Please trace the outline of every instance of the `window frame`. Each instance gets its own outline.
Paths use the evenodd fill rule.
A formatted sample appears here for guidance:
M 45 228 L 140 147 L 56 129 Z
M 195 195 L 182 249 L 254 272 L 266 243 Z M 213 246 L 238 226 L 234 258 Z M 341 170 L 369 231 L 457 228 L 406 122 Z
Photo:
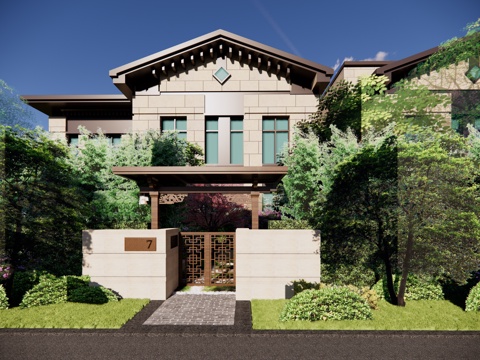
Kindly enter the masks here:
M 283 134 L 287 133 L 287 138 L 286 143 L 288 144 L 290 140 L 290 120 L 289 116 L 285 115 L 279 116 L 263 116 L 262 119 L 262 165 L 278 165 L 278 157 L 279 153 L 277 151 L 278 145 L 277 143 L 278 139 L 277 134 L 281 133 Z M 269 162 L 265 162 L 266 153 L 265 155 L 264 150 L 264 141 L 265 143 L 264 135 L 268 133 L 273 134 L 273 141 L 274 161 L 273 163 Z M 277 129 L 277 120 L 287 120 L 287 129 Z M 274 125 L 273 129 L 265 129 L 265 120 L 274 120 Z

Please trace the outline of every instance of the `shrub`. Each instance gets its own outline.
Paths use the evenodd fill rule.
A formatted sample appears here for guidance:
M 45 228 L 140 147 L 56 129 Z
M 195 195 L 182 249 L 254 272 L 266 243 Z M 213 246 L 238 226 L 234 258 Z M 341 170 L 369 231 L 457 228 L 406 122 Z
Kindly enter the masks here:
M 443 300 L 444 296 L 442 287 L 436 280 L 416 276 L 412 274 L 408 276 L 405 293 L 405 300 Z M 386 279 L 381 279 L 372 287 L 377 293 L 379 298 L 391 301 L 387 286 Z M 400 278 L 394 275 L 393 279 L 395 292 L 398 293 Z
M 371 309 L 378 309 L 378 303 L 379 297 L 375 289 L 371 289 L 367 287 L 365 287 L 359 288 L 353 285 L 348 285 L 347 288 L 361 296 L 367 303 Z
M 479 283 L 471 289 L 467 298 L 465 305 L 465 311 L 480 311 L 480 283 Z
M 2 284 L 1 286 L 0 284 L 0 310 L 8 309 L 8 299 L 6 294 L 5 289 Z
M 54 276 L 43 271 L 32 270 L 34 271 L 15 271 L 13 278 L 12 295 L 11 302 L 12 306 L 18 306 L 21 302 L 25 294 L 40 282 L 40 277 L 51 278 L 55 278 Z
M 320 289 L 321 285 L 320 283 L 313 282 L 309 282 L 303 279 L 299 279 L 301 280 L 296 280 L 292 282 L 293 285 L 294 295 L 296 295 L 305 290 L 313 289 L 317 290 Z
M 311 321 L 324 320 L 364 320 L 373 318 L 370 308 L 362 297 L 345 287 L 325 287 L 318 290 L 306 290 L 296 295 L 287 302 L 280 316 L 280 321 L 297 320 L 307 320 Z
M 269 220 L 268 223 L 268 229 L 284 229 L 288 230 L 303 229 L 312 229 L 312 228 L 306 220 L 300 220 L 292 219 L 284 218 L 286 219 L 278 220 Z
M 69 292 L 68 301 L 73 302 L 85 303 L 92 304 L 103 304 L 112 301 L 118 301 L 117 296 L 110 290 L 101 286 L 95 287 L 88 286 L 75 289 L 70 293 Z
M 64 276 L 57 278 L 50 274 L 45 274 L 39 276 L 39 282 L 25 294 L 21 303 L 20 306 L 24 308 L 43 305 L 63 303 L 68 301 L 70 293 L 75 292 L 76 290 L 88 287 L 90 280 L 90 276 Z

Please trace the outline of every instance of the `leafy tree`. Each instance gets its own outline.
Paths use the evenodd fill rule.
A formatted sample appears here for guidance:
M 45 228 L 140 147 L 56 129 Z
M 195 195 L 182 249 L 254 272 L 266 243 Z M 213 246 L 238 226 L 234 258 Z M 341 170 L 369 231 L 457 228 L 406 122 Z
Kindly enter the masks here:
M 48 134 L 40 129 L 32 130 L 0 126 L 0 146 L 4 155 L 1 159 L 1 205 L 0 209 L 4 222 L 6 251 L 14 268 L 22 266 L 44 269 L 56 274 L 70 273 L 76 274 L 81 272 L 81 242 L 78 238 L 84 225 L 85 208 L 83 198 L 84 192 L 77 180 L 77 171 L 68 164 L 68 148 L 60 143 L 49 139 Z
M 152 131 L 123 135 L 120 145 L 113 145 L 107 137 L 100 133 L 94 136 L 85 129 L 81 129 L 80 146 L 72 148 L 71 164 L 80 171 L 80 182 L 90 191 L 86 200 L 91 210 L 87 223 L 88 228 L 147 228 L 150 218 L 150 208 L 138 204 L 139 190 L 135 182 L 112 174 L 112 166 L 180 166 L 189 165 L 196 166 L 203 163 L 199 156 L 203 153 L 199 147 L 179 138 L 173 133 L 162 133 Z M 169 211 L 173 217 L 176 213 Z
M 0 79 L 0 125 L 9 126 L 18 126 L 26 128 L 33 128 L 33 124 L 32 119 L 33 115 L 31 111 L 20 97 L 16 94 L 14 90 L 6 84 L 6 82 Z
M 349 127 L 357 137 L 360 137 L 361 121 L 361 88 L 360 84 L 355 84 L 343 80 L 334 86 L 328 88 L 325 92 L 319 99 L 317 110 L 308 120 L 301 121 L 297 125 L 300 130 L 305 133 L 312 131 L 316 134 L 320 142 L 329 141 L 332 135 L 331 130 L 331 124 L 342 131 L 346 131 Z
M 362 272 L 374 274 L 373 283 L 360 285 L 371 285 L 381 277 L 383 272 L 387 273 L 388 287 L 392 299 L 396 298 L 391 275 L 396 272 L 397 238 L 397 152 L 395 137 L 389 136 L 378 146 L 367 144 L 357 153 L 337 166 L 332 188 L 327 197 L 319 222 L 319 226 L 322 231 L 322 251 L 325 255 L 322 261 L 329 274 L 334 274 L 344 267 Z M 339 276 L 331 275 L 334 279 Z
M 399 305 L 405 305 L 404 298 L 406 282 L 409 272 L 422 273 L 434 275 L 445 275 L 461 284 L 469 278 L 471 271 L 477 269 L 480 259 L 480 205 L 478 185 L 474 181 L 479 165 L 468 154 L 468 147 L 466 139 L 451 132 L 443 134 L 430 131 L 419 135 L 414 139 L 404 136 L 399 139 L 398 164 L 398 181 L 399 217 L 398 221 L 399 265 L 402 271 L 402 276 L 397 297 Z

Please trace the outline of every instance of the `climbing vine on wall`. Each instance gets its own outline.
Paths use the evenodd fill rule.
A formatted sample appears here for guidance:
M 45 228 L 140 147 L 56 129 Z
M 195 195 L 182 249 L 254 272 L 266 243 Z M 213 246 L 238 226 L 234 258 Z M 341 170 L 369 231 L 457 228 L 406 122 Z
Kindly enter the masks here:
M 478 62 L 480 57 L 480 17 L 478 20 L 467 25 L 464 29 L 468 32 L 464 37 L 451 39 L 439 46 L 439 50 L 410 72 L 410 78 L 418 77 L 424 74 L 429 74 L 430 72 L 438 70 L 442 68 L 447 68 L 452 64 L 458 65 L 459 62 L 474 59 Z

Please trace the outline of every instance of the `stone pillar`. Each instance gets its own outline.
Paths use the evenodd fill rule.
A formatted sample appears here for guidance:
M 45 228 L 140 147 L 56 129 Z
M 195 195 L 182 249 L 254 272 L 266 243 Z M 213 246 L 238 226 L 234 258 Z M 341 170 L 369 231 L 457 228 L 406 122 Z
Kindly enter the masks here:
M 259 202 L 259 195 L 261 195 L 257 192 L 251 192 L 251 198 L 252 218 L 252 229 L 259 229 Z
M 160 227 L 160 222 L 159 201 L 159 193 L 157 192 L 150 192 L 149 195 L 150 195 L 151 205 L 151 229 L 159 229 Z

